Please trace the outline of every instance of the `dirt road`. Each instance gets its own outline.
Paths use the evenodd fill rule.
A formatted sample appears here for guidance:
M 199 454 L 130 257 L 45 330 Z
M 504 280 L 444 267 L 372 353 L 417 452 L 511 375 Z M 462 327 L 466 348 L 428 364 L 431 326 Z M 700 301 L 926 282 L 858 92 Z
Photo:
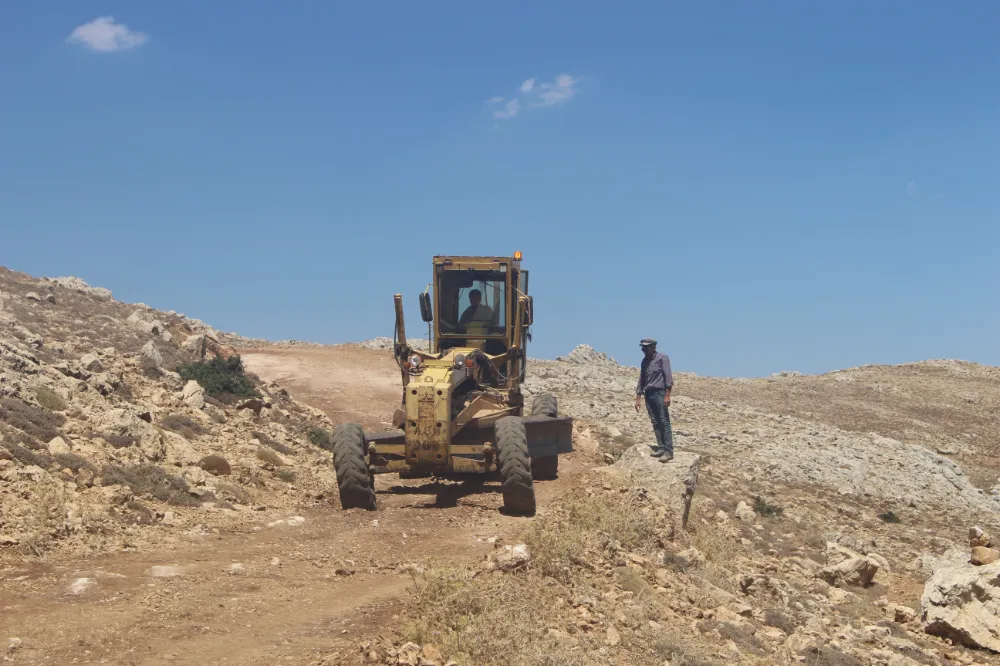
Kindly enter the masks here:
M 378 477 L 379 512 L 341 511 L 334 505 L 300 512 L 291 525 L 261 525 L 248 534 L 183 535 L 172 551 L 125 553 L 105 558 L 0 570 L 0 640 L 19 639 L 17 648 L 5 654 L 12 664 L 195 664 L 260 665 L 269 664 L 356 663 L 359 644 L 376 636 L 383 623 L 391 625 L 410 580 L 406 566 L 429 558 L 441 561 L 475 561 L 492 548 L 488 539 L 514 532 L 531 519 L 501 515 L 499 488 L 493 484 L 477 487 Z M 277 379 L 300 399 L 328 412 L 334 420 L 359 420 L 371 427 L 386 419 L 399 399 L 399 378 L 387 353 L 353 348 L 261 350 L 243 355 L 249 369 L 266 379 Z M 578 451 L 561 459 L 559 480 L 537 484 L 540 514 L 593 462 L 588 451 Z

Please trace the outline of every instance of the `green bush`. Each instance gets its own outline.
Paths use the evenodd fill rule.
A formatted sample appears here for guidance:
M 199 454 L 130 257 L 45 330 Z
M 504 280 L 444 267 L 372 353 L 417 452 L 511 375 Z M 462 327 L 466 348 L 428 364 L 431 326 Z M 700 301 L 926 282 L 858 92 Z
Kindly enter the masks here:
M 207 395 L 215 398 L 224 403 L 235 402 L 238 398 L 258 397 L 258 393 L 252 382 L 245 374 L 242 361 L 239 355 L 235 355 L 227 359 L 216 357 L 206 361 L 200 361 L 178 365 L 176 370 L 185 381 L 195 380 L 201 385 Z
M 333 438 L 331 433 L 320 427 L 313 426 L 308 429 L 307 434 L 309 441 L 318 447 L 332 452 L 333 446 Z

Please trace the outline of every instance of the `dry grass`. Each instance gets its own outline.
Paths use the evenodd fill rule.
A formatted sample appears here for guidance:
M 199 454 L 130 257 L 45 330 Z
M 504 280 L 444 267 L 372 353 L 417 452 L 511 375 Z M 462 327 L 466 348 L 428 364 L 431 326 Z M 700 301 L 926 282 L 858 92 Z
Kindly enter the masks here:
M 208 432 L 205 427 L 196 421 L 185 415 L 179 414 L 173 414 L 165 416 L 161 420 L 162 427 L 177 433 L 188 439 L 193 439 Z
M 296 474 L 293 470 L 285 468 L 280 468 L 275 471 L 275 476 L 281 480 L 289 483 L 293 483 L 296 479 Z
M 158 500 L 177 506 L 195 506 L 201 504 L 198 499 L 190 495 L 186 481 L 180 477 L 168 474 L 158 466 L 149 464 L 140 464 L 131 466 L 111 465 L 107 466 L 102 472 L 101 484 L 105 486 L 114 485 L 127 485 L 135 495 L 149 495 Z
M 266 433 L 259 431 L 252 431 L 251 435 L 260 441 L 262 444 L 271 448 L 282 454 L 287 455 L 294 453 L 294 450 L 290 447 L 275 439 Z
M 47 442 L 61 434 L 59 429 L 65 422 L 65 417 L 42 407 L 36 406 L 19 399 L 7 397 L 0 399 L 0 420 L 15 428 L 19 429 L 29 437 L 40 442 Z
M 621 565 L 630 556 L 642 555 L 649 561 L 668 539 L 671 521 L 666 507 L 638 491 L 613 491 L 590 496 L 580 488 L 552 513 L 535 521 L 521 535 L 533 558 L 529 570 L 516 573 L 491 572 L 475 575 L 462 569 L 434 568 L 415 578 L 411 620 L 405 627 L 404 638 L 419 644 L 432 643 L 459 664 L 530 666 L 611 663 L 597 651 L 606 647 L 604 623 L 580 631 L 577 626 L 580 616 L 573 606 L 578 596 L 592 596 L 600 607 L 593 610 L 608 619 L 617 614 L 624 618 L 620 643 L 613 651 L 619 663 L 661 665 L 666 658 L 677 664 L 700 665 L 707 652 L 687 638 L 674 641 L 651 641 L 626 627 L 646 627 L 650 620 L 661 620 L 666 610 L 653 585 L 655 566 Z M 590 591 L 606 588 L 609 582 L 629 601 L 624 606 L 604 606 L 599 593 Z M 753 637 L 740 636 L 741 640 L 753 642 Z
M 39 482 L 33 485 L 31 490 L 32 502 L 32 511 L 26 533 L 19 543 L 20 552 L 26 556 L 40 557 L 51 548 L 53 542 L 65 531 L 66 503 L 66 492 L 60 484 Z
M 130 435 L 110 434 L 91 432 L 89 436 L 90 438 L 95 439 L 99 438 L 102 439 L 116 449 L 127 448 L 134 445 L 137 441 L 135 437 Z
M 61 469 L 69 469 L 75 473 L 83 469 L 94 471 L 93 465 L 85 458 L 77 454 L 71 453 L 59 453 L 54 455 L 54 459 Z
M 280 467 L 285 465 L 284 461 L 272 450 L 264 447 L 257 447 L 255 454 L 258 459 L 265 463 L 276 467 Z
M 57 412 L 66 410 L 68 406 L 64 399 L 55 391 L 47 387 L 39 387 L 36 391 L 36 398 L 40 406 L 53 412 Z

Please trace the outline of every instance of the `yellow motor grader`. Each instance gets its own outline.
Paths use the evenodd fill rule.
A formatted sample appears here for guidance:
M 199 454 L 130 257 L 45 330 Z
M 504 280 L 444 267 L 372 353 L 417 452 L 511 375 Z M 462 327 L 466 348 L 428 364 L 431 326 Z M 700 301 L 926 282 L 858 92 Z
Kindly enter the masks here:
M 420 351 L 407 344 L 401 294 L 394 295 L 395 321 L 393 356 L 402 374 L 402 400 L 393 417 L 394 431 L 368 434 L 356 423 L 339 424 L 334 430 L 333 455 L 342 508 L 377 509 L 374 476 L 384 473 L 399 473 L 403 478 L 464 476 L 472 474 L 500 479 L 505 510 L 511 513 L 532 515 L 536 507 L 534 479 L 554 479 L 558 472 L 558 454 L 572 452 L 572 419 L 558 416 L 557 401 L 552 395 L 536 395 L 527 414 L 521 389 L 525 377 L 527 344 L 533 319 L 533 299 L 528 293 L 528 271 L 522 268 L 520 251 L 511 256 L 434 256 L 432 286 L 419 295 L 421 319 L 428 324 L 428 351 Z

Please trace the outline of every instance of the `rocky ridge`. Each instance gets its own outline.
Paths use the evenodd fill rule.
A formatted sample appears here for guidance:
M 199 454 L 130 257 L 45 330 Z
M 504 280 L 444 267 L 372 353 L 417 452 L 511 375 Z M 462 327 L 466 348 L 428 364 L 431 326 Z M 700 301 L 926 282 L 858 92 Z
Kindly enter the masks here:
M 335 481 L 326 447 L 332 422 L 319 411 L 295 401 L 281 386 L 251 377 L 257 398 L 217 400 L 195 381 L 185 381 L 173 370 L 178 363 L 233 356 L 234 352 L 209 325 L 181 314 L 116 302 L 110 292 L 75 278 L 39 279 L 0 268 L 0 557 L 45 557 L 58 552 L 94 554 L 139 548 L 204 533 L 258 529 L 300 507 L 327 502 Z

